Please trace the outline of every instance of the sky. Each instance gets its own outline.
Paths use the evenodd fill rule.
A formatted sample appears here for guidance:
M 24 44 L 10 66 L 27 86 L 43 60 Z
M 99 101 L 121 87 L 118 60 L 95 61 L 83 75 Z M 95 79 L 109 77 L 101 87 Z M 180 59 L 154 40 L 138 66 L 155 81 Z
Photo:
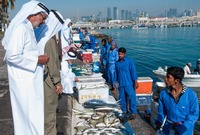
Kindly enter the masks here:
M 191 9 L 195 11 L 200 9 L 200 0 L 40 0 L 40 2 L 44 3 L 49 9 L 53 9 L 57 10 L 62 14 L 64 18 L 68 18 L 84 16 L 93 15 L 97 15 L 98 11 L 102 11 L 105 18 L 106 17 L 107 9 L 109 6 L 112 10 L 114 6 L 115 7 L 118 7 L 118 10 L 129 10 L 134 12 L 137 8 L 140 11 L 146 11 L 150 16 L 154 16 L 162 14 L 164 14 L 165 9 L 169 10 L 169 8 L 176 8 L 178 11 L 178 13 L 181 13 L 182 11 Z M 22 5 L 31 0 L 16 0 L 15 5 L 15 9 L 13 10 L 9 10 L 10 18 L 11 19 L 13 18 L 20 9 Z

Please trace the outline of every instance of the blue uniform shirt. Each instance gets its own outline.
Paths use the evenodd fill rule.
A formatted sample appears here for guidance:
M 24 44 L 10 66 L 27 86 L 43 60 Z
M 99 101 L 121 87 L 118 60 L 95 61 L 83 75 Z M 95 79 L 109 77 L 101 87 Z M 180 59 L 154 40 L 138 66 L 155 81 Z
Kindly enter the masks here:
M 81 33 L 80 31 L 79 36 L 79 37 L 81 41 L 85 41 L 85 39 L 82 31 Z
M 95 52 L 96 52 L 95 47 L 96 46 L 95 41 L 96 38 L 94 36 L 90 35 L 89 34 L 90 41 L 88 45 L 89 49 L 93 49 L 94 51 Z
M 180 122 L 184 123 L 181 125 L 176 127 L 176 130 L 182 135 L 192 135 L 194 129 L 194 125 L 197 120 L 199 116 L 199 108 L 198 99 L 196 94 L 191 88 L 187 88 L 187 87 L 183 85 L 183 89 L 181 94 L 180 95 L 178 100 L 175 100 L 170 92 L 169 87 L 168 87 L 161 91 L 159 98 L 158 116 L 158 121 L 162 122 L 165 116 L 167 116 L 167 120 L 163 128 L 163 132 L 166 134 L 169 134 L 169 129 L 172 124 L 173 123 Z
M 136 68 L 133 60 L 126 57 L 122 60 L 122 62 L 119 61 L 119 59 L 116 63 L 116 66 L 117 80 L 119 84 L 119 86 L 133 86 L 134 81 L 138 79 L 137 73 L 136 72 Z
M 110 45 L 109 44 L 105 44 L 103 47 L 102 45 L 100 57 L 101 59 L 102 57 L 103 65 L 106 65 L 108 61 L 108 57 L 109 53 L 108 55 L 110 49 Z
M 108 56 L 108 63 L 111 64 L 115 64 L 116 62 L 116 60 L 117 62 L 119 58 L 118 57 L 118 53 L 117 48 L 113 49 L 115 50 L 109 51 Z

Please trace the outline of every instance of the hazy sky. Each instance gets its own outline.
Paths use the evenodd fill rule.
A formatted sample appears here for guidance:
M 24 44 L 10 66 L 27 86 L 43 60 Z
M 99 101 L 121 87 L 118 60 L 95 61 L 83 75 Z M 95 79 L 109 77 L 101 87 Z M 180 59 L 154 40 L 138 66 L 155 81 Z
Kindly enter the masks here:
M 118 10 L 126 10 L 134 11 L 137 9 L 140 11 L 146 11 L 151 16 L 155 16 L 163 13 L 164 14 L 165 9 L 173 8 L 177 8 L 179 13 L 185 10 L 186 9 L 191 9 L 194 11 L 200 9 L 200 0 L 39 0 L 42 2 L 49 8 L 58 10 L 64 17 L 64 18 L 68 17 L 72 18 L 71 17 L 75 16 L 75 17 L 87 15 L 97 15 L 98 11 L 102 11 L 104 16 L 106 16 L 107 8 L 111 7 L 112 10 L 114 6 L 118 7 Z M 10 16 L 10 18 L 14 18 L 12 17 L 18 12 L 22 5 L 31 0 L 16 0 L 15 5 L 15 9 L 13 10 L 9 10 Z

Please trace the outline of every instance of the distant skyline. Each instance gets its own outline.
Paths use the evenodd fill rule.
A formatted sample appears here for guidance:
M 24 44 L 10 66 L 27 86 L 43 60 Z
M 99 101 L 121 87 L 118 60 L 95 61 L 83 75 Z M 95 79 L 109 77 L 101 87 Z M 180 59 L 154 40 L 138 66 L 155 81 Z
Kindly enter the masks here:
M 114 8 L 112 7 L 117 7 L 119 11 L 122 10 L 129 10 L 134 12 L 138 9 L 140 11 L 145 11 L 151 16 L 156 16 L 162 14 L 164 14 L 165 10 L 169 10 L 169 8 L 175 8 L 179 11 L 177 12 L 180 13 L 186 10 L 192 9 L 194 13 L 196 10 L 200 10 L 200 0 L 148 0 L 59 0 L 55 1 L 51 0 L 39 0 L 44 3 L 48 8 L 57 10 L 62 14 L 64 18 L 70 18 L 75 17 L 77 18 L 83 16 L 93 15 L 97 16 L 98 12 L 103 12 L 103 16 L 106 17 L 107 15 L 107 9 L 109 6 L 112 10 Z M 12 19 L 20 9 L 22 5 L 31 0 L 16 0 L 15 5 L 15 9 L 13 10 L 9 10 L 9 14 L 11 20 Z

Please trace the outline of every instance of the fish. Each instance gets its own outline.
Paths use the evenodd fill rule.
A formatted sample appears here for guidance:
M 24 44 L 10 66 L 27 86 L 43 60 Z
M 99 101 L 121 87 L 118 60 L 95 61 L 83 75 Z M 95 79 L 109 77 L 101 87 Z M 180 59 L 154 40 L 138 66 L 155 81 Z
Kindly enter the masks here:
M 121 112 L 121 110 L 117 108 L 106 107 L 103 107 L 94 109 L 96 111 L 108 111 Z
M 88 126 L 89 128 L 89 125 L 85 123 L 87 122 L 85 121 L 79 121 L 81 122 L 77 122 L 76 126 L 78 127 L 81 126 Z
M 76 135 L 78 132 L 81 132 L 85 130 L 86 129 L 91 128 L 87 126 L 75 126 L 74 128 L 75 130 Z
M 99 124 L 98 122 L 95 126 L 96 128 L 100 128 L 101 129 L 106 127 L 105 123 L 101 122 Z
M 90 115 L 94 114 L 94 111 L 92 110 L 88 110 L 90 109 L 86 110 L 86 108 L 84 111 L 73 108 L 72 110 L 75 114 L 76 115 Z
M 84 134 L 92 131 L 95 132 L 99 130 L 96 128 L 89 128 L 85 129 L 82 133 Z
M 91 117 L 91 119 L 96 120 L 100 119 L 102 117 L 96 114 L 93 114 Z
M 118 103 L 107 103 L 104 101 L 100 99 L 92 99 L 88 100 L 83 103 L 83 107 L 86 108 L 90 108 L 95 109 L 104 107 L 117 108 L 119 107 Z

